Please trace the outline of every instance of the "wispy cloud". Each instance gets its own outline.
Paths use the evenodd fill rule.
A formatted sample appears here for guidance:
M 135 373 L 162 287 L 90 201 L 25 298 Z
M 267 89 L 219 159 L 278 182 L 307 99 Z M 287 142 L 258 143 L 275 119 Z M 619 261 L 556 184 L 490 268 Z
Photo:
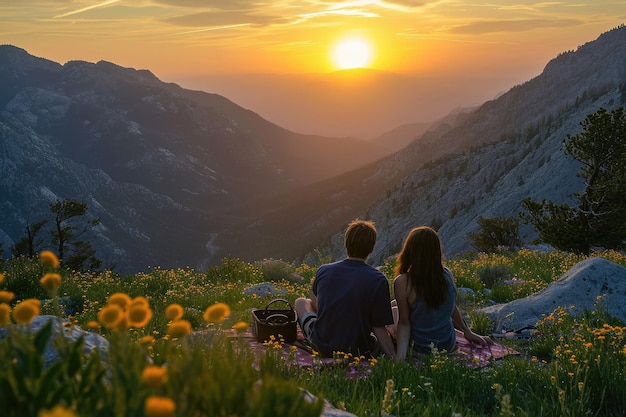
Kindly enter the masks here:
M 478 21 L 454 27 L 449 30 L 450 33 L 459 34 L 479 35 L 488 33 L 515 32 L 521 32 L 535 29 L 544 28 L 571 27 L 583 24 L 584 22 L 578 19 L 530 19 L 508 20 L 494 20 Z
M 198 29 L 182 32 L 177 33 L 177 35 L 182 35 L 198 33 L 212 31 L 228 29 L 239 27 L 247 26 L 251 25 L 246 23 L 247 24 L 238 24 L 219 26 L 205 27 L 207 28 Z
M 251 14 L 234 11 L 221 11 L 219 12 L 202 12 L 194 13 L 163 19 L 163 21 L 177 26 L 194 27 L 205 27 L 218 26 L 223 27 L 230 26 L 232 27 L 246 25 L 258 25 L 262 26 L 283 21 L 285 19 L 280 16 L 272 15 Z
M 499 5 L 497 8 L 501 10 L 526 11 L 536 12 L 548 7 L 557 6 L 567 6 L 567 3 L 563 2 L 539 2 L 537 3 L 529 3 L 527 4 L 521 3 L 509 5 Z
M 290 64 L 295 72 L 299 62 L 306 62 L 310 70 L 325 70 L 325 50 L 338 38 L 354 32 L 370 37 L 380 54 L 379 65 L 403 65 L 412 69 L 420 67 L 421 61 L 414 57 L 412 51 L 429 51 L 433 44 L 432 40 L 445 41 L 454 49 L 454 43 L 475 44 L 484 51 L 492 50 L 489 45 L 510 44 L 522 52 L 545 48 L 566 48 L 565 33 L 577 42 L 622 23 L 626 18 L 626 0 L 308 0 L 0 0 L 1 32 L 4 41 L 28 48 L 40 48 L 46 52 L 55 50 L 54 59 L 114 59 L 118 56 L 126 58 L 126 65 L 151 65 L 169 54 L 180 58 L 161 63 L 165 69 L 174 61 L 186 59 L 192 69 L 200 60 L 211 62 L 211 71 L 244 71 L 257 65 L 264 71 L 283 71 Z M 195 54 L 196 48 L 220 53 Z M 187 48 L 194 48 L 194 53 L 188 54 Z M 175 71 L 182 71 L 177 64 Z
M 244 1 L 230 0 L 213 0 L 209 1 L 205 0 L 154 0 L 154 4 L 159 4 L 181 8 L 217 9 L 220 10 L 244 10 L 249 9 L 259 2 L 255 0 Z
M 58 15 L 54 16 L 55 19 L 59 18 L 63 18 L 69 16 L 85 12 L 90 10 L 107 6 L 116 3 L 120 2 L 122 0 L 108 0 L 103 2 L 75 10 Z

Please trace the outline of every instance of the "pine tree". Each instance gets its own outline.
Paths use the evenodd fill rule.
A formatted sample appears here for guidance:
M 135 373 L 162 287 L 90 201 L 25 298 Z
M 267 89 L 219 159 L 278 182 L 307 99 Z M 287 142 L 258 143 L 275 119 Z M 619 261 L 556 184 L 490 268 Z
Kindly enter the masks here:
M 538 232 L 540 240 L 553 246 L 558 249 L 587 254 L 594 248 L 619 249 L 623 248 L 626 241 L 626 165 L 626 115 L 623 108 L 619 107 L 610 112 L 603 108 L 588 116 L 581 124 L 584 130 L 578 135 L 568 135 L 565 145 L 565 153 L 580 162 L 582 167 L 578 175 L 583 178 L 586 186 L 584 192 L 572 195 L 576 205 L 558 204 L 544 200 L 539 202 L 526 198 L 522 204 L 525 211 L 521 215 L 523 219 L 534 226 Z
M 63 265 L 71 269 L 80 270 L 98 269 L 101 265 L 101 261 L 95 257 L 95 251 L 90 241 L 79 240 L 88 230 L 96 226 L 100 223 L 99 219 L 92 219 L 85 222 L 77 219 L 85 215 L 87 211 L 87 204 L 70 199 L 60 200 L 50 204 L 50 209 L 54 216 L 54 227 L 51 233 L 53 242 L 57 248 L 57 254 Z

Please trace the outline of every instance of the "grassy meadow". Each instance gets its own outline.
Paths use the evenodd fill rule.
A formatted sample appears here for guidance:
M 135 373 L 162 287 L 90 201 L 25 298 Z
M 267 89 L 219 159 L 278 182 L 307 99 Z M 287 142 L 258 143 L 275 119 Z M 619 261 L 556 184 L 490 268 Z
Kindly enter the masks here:
M 206 271 L 187 269 L 166 270 L 157 267 L 132 276 L 120 276 L 109 271 L 88 273 L 68 271 L 59 266 L 53 254 L 47 253 L 36 259 L 0 260 L 0 414 L 7 417 L 168 416 L 319 416 L 324 398 L 334 406 L 360 416 L 623 416 L 626 409 L 626 325 L 604 314 L 601 296 L 596 300 L 596 309 L 575 317 L 566 309 L 558 309 L 537 324 L 537 334 L 532 340 L 506 340 L 501 342 L 521 352 L 475 370 L 442 353 L 428 356 L 419 363 L 400 364 L 382 357 L 363 365 L 363 359 L 338 354 L 335 365 L 292 366 L 279 353 L 281 343 L 272 343 L 261 357 L 255 356 L 241 338 L 225 338 L 226 331 L 245 329 L 251 321 L 251 308 L 261 308 L 274 298 L 249 295 L 243 289 L 266 281 L 285 289 L 285 298 L 292 303 L 297 297 L 308 296 L 317 265 L 294 265 L 275 259 L 251 263 L 229 258 Z M 445 262 L 455 276 L 457 286 L 474 289 L 476 296 L 459 298 L 459 305 L 476 332 L 486 334 L 493 332 L 491 321 L 475 311 L 491 301 L 506 302 L 532 294 L 546 287 L 584 257 L 563 252 L 538 252 L 523 250 L 497 254 L 472 254 Z M 77 326 L 105 337 L 111 343 L 106 355 L 83 355 L 82 342 L 69 342 L 54 337 L 51 324 L 34 333 L 27 329 L 34 316 L 43 314 L 61 316 L 67 327 Z M 49 342 L 63 359 L 45 368 L 43 353 Z M 592 254 L 626 266 L 626 256 L 610 250 Z M 394 263 L 392 259 L 380 267 L 392 284 Z M 319 400 L 306 402 L 299 389 L 306 389 Z

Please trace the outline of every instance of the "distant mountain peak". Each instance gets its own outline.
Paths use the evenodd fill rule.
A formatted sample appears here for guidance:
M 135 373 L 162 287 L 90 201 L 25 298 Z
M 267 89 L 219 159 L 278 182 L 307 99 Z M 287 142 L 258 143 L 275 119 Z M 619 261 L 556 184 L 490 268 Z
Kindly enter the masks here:
M 275 125 L 219 95 L 184 89 L 174 84 L 161 82 L 151 71 L 123 67 L 107 61 L 91 62 L 73 60 L 63 65 L 32 56 L 22 49 L 5 45 L 0 50 L 0 162 L 3 176 L 0 180 L 0 208 L 5 220 L 0 225 L 0 240 L 7 250 L 22 237 L 26 226 L 45 217 L 51 196 L 74 199 L 85 203 L 102 222 L 91 237 L 106 265 L 115 265 L 122 270 L 137 270 L 149 265 L 175 266 L 201 265 L 218 260 L 221 255 L 208 248 L 206 243 L 219 233 L 248 216 L 247 205 L 251 202 L 345 172 L 378 159 L 380 147 L 354 140 L 297 134 Z

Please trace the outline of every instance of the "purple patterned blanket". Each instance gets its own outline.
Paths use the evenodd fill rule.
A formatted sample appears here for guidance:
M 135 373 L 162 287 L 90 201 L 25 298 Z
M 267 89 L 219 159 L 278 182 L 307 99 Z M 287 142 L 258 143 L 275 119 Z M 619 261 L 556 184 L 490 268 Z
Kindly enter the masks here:
M 251 328 L 249 328 L 245 333 L 237 334 L 233 332 L 230 336 L 234 338 L 244 338 L 255 352 L 263 353 L 269 349 L 274 349 L 281 354 L 287 363 L 295 365 L 311 367 L 315 365 L 330 365 L 338 363 L 347 363 L 358 364 L 360 368 L 369 366 L 371 362 L 365 361 L 360 361 L 351 357 L 331 358 L 321 358 L 311 352 L 307 345 L 303 335 L 298 328 L 297 340 L 293 343 L 261 343 L 256 341 Z M 481 346 L 468 342 L 465 338 L 462 333 L 457 331 L 457 345 L 458 349 L 448 355 L 461 361 L 471 368 L 478 368 L 486 366 L 496 360 L 506 356 L 519 354 L 519 352 L 495 342 L 491 345 L 487 346 Z

